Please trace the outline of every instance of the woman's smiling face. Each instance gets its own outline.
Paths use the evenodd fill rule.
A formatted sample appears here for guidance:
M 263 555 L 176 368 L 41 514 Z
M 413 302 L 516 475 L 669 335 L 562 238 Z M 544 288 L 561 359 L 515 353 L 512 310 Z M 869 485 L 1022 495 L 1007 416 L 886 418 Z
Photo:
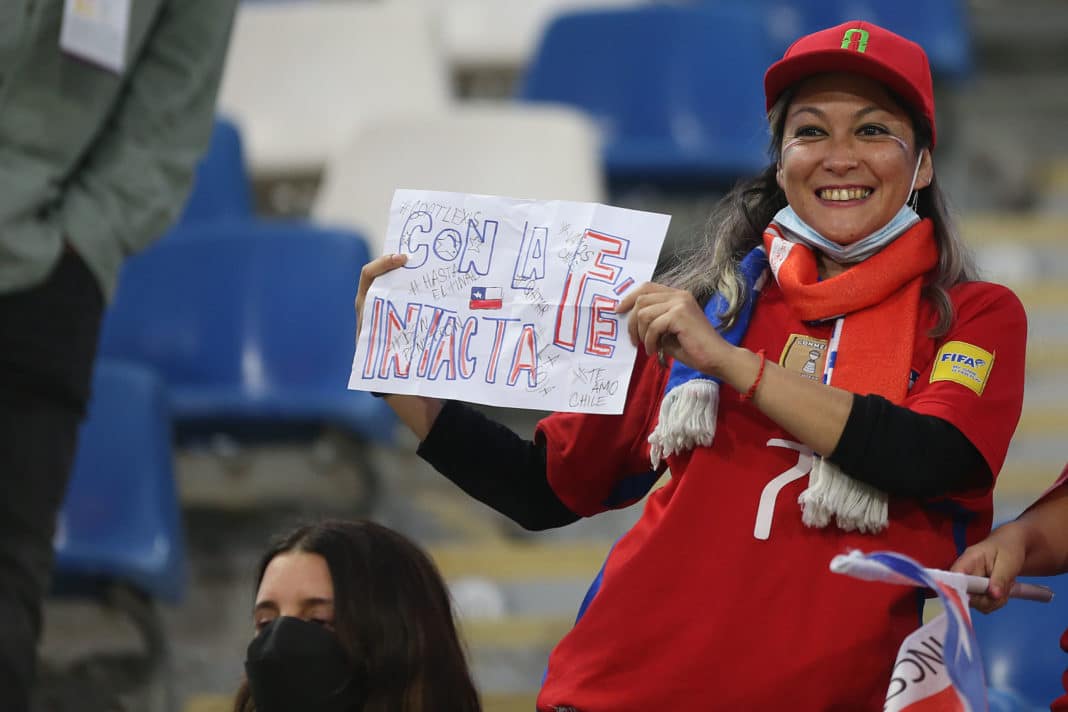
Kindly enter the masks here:
M 878 82 L 856 74 L 833 73 L 815 76 L 800 83 L 786 110 L 781 159 L 777 179 L 794 211 L 806 223 L 826 238 L 841 245 L 852 244 L 886 225 L 908 199 L 911 189 L 924 189 L 931 181 L 933 170 L 929 151 L 925 149 L 917 155 L 913 126 L 909 115 Z M 911 181 L 920 161 L 914 187 Z

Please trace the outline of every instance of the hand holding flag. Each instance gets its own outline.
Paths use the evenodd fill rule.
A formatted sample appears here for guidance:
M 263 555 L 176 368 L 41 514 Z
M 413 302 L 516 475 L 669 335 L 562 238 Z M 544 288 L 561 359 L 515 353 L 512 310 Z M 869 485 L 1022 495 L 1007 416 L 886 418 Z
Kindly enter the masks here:
M 830 570 L 863 579 L 927 587 L 936 592 L 944 607 L 944 612 L 915 631 L 904 640 L 899 650 L 894 670 L 916 664 L 914 659 L 916 650 L 926 650 L 929 654 L 925 658 L 928 665 L 934 660 L 940 666 L 936 672 L 916 677 L 892 675 L 883 712 L 985 712 L 988 708 L 985 678 L 978 644 L 971 623 L 967 602 L 967 576 L 955 574 L 945 582 L 908 557 L 892 552 L 877 552 L 866 555 L 856 551 L 832 560 Z
M 830 567 L 832 572 L 845 574 L 865 580 L 910 585 L 915 585 L 914 581 L 887 568 L 877 561 L 868 558 L 859 552 L 854 551 L 847 555 L 840 555 L 833 558 Z M 964 589 L 968 595 L 987 594 L 991 579 L 987 577 L 929 568 L 923 568 L 924 572 L 936 581 L 949 585 L 956 589 Z M 1052 589 L 1042 585 L 1019 582 L 1014 582 L 1008 593 L 1008 597 L 1047 603 L 1051 601 L 1054 595 Z

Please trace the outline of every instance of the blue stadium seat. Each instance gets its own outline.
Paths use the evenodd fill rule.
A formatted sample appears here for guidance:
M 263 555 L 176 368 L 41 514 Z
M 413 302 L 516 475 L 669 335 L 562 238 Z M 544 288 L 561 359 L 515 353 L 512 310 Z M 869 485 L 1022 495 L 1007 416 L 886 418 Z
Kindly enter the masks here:
M 741 175 L 757 172 L 767 165 L 767 133 L 762 86 L 763 72 L 778 57 L 760 16 L 741 3 L 713 7 L 643 6 L 576 12 L 557 16 L 549 25 L 523 79 L 519 95 L 522 100 L 565 103 L 591 113 L 603 131 L 605 170 L 613 183 L 639 181 L 669 184 L 701 182 L 728 184 Z
M 259 223 L 248 221 L 216 221 L 181 226 L 168 238 L 129 260 L 123 268 L 115 300 L 105 317 L 100 346 L 101 355 L 141 362 L 156 367 L 168 386 L 174 420 L 179 424 L 199 421 L 245 424 L 252 427 L 301 423 L 331 425 L 369 440 L 390 441 L 395 421 L 390 407 L 366 393 L 346 390 L 354 347 L 354 300 L 360 269 L 369 258 L 364 240 L 356 233 L 293 223 Z
M 136 691 L 143 703 L 135 708 L 177 712 L 179 697 L 171 670 L 171 650 L 157 602 L 180 603 L 187 585 L 185 542 L 173 472 L 170 413 L 164 386 L 153 370 L 141 365 L 103 359 L 96 363 L 87 418 L 81 429 L 71 477 L 57 523 L 52 595 L 62 599 L 91 598 L 112 611 L 122 612 L 142 637 L 142 647 L 131 656 L 117 656 L 105 647 L 81 653 L 81 663 L 93 671 L 90 677 L 98 693 L 114 696 L 108 681 L 122 680 L 122 690 Z
M 968 12 L 963 0 L 802 0 L 758 0 L 747 4 L 756 12 L 763 14 L 769 31 L 777 42 L 780 55 L 792 41 L 805 34 L 856 19 L 871 21 L 919 43 L 927 53 L 935 80 L 959 81 L 968 78 L 974 70 Z M 727 3 L 734 4 L 732 0 L 703 0 L 708 5 Z
M 237 127 L 227 119 L 220 117 L 216 120 L 208 149 L 197 167 L 191 192 L 178 223 L 187 223 L 208 220 L 235 218 L 251 218 L 253 214 L 250 177 L 247 172 L 241 138 Z
M 117 583 L 128 585 L 145 595 L 172 603 L 181 601 L 186 583 L 184 539 L 173 475 L 169 409 L 164 386 L 152 370 L 140 365 L 102 360 L 96 366 L 87 419 L 81 428 L 71 479 L 57 523 L 54 586 L 56 593 L 92 593 Z
M 984 660 L 988 685 L 1000 695 L 1008 695 L 1019 702 L 1018 710 L 1024 703 L 1047 710 L 1051 701 L 1065 693 L 1060 680 L 1068 665 L 1068 655 L 1059 648 L 1059 639 L 1068 622 L 1068 573 L 1054 578 L 1024 578 L 1020 579 L 1053 587 L 1056 595 L 1050 604 L 1012 600 L 1003 608 L 989 615 L 973 612 L 973 623 Z

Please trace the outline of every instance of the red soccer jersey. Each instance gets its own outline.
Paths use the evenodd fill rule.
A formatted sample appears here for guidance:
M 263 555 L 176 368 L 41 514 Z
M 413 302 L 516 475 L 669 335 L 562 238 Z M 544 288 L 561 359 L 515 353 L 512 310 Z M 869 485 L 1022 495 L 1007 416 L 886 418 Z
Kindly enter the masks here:
M 670 458 L 671 481 L 649 497 L 640 521 L 610 551 L 595 594 L 577 623 L 552 653 L 537 709 L 573 708 L 583 712 L 656 709 L 681 710 L 738 709 L 844 710 L 881 709 L 901 639 L 918 626 L 922 598 L 911 588 L 860 581 L 828 572 L 832 557 L 849 550 L 892 550 L 912 556 L 927 566 L 948 567 L 962 549 L 990 531 L 992 485 L 961 497 L 931 501 L 890 498 L 888 527 L 878 536 L 804 527 L 798 502 L 812 461 L 805 448 L 727 386 L 722 387 L 714 445 Z M 926 335 L 936 318 L 933 308 L 923 306 L 905 407 L 949 420 L 976 445 L 995 474 L 999 471 L 1022 407 L 1026 318 L 1018 299 L 1004 287 L 972 282 L 951 290 L 957 317 L 948 335 L 935 341 Z M 640 354 L 623 416 L 553 415 L 539 423 L 538 436 L 547 444 L 549 481 L 560 498 L 576 513 L 590 515 L 626 500 L 634 474 L 649 470 L 647 435 L 652 431 L 667 373 Z M 794 317 L 773 281 L 763 292 L 743 344 L 802 372 L 831 335 L 829 324 L 806 324 Z

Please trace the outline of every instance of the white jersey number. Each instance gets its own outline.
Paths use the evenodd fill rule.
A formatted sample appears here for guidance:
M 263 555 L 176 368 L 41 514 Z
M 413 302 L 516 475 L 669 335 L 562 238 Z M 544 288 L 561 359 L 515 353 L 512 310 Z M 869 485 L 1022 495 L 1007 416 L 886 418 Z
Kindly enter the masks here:
M 767 442 L 768 447 L 780 447 L 798 451 L 798 461 L 794 466 L 769 481 L 763 490 L 760 497 L 754 529 L 754 537 L 761 540 L 768 540 L 777 497 L 782 488 L 809 473 L 813 465 L 814 458 L 812 449 L 800 443 L 779 439 L 772 439 Z

